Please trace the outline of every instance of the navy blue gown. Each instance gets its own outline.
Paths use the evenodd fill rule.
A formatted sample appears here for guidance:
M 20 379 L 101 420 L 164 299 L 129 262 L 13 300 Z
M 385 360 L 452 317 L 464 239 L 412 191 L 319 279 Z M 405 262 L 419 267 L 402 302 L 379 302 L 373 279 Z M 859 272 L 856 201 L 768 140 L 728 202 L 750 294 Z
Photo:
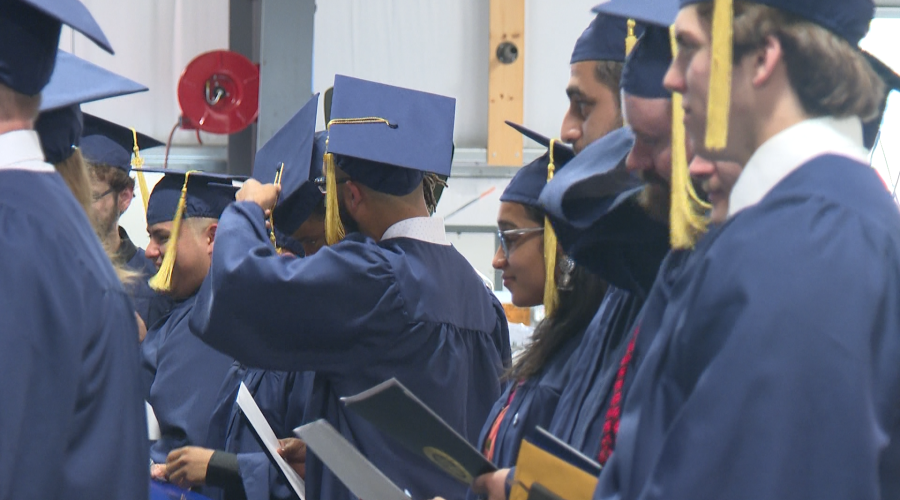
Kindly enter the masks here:
M 415 500 L 440 495 L 463 499 L 467 488 L 434 466 L 422 460 L 343 407 L 338 397 L 354 395 L 394 376 L 474 445 L 490 409 L 502 392 L 499 378 L 510 359 L 508 329 L 502 307 L 464 258 L 453 247 L 402 237 L 376 242 L 357 233 L 304 259 L 284 259 L 277 256 L 266 234 L 262 209 L 247 202 L 230 205 L 220 220 L 211 272 L 202 286 L 191 322 L 192 330 L 205 341 L 249 365 L 275 370 L 316 372 L 305 420 L 325 419 Z M 307 464 L 307 495 L 311 498 L 350 499 L 355 497 L 311 454 Z
M 900 394 L 900 213 L 877 175 L 867 166 L 842 157 L 826 155 L 808 162 L 780 182 L 759 203 L 736 214 L 722 228 L 709 233 L 674 287 L 657 335 L 635 379 L 621 421 L 616 450 L 601 476 L 595 498 L 739 499 L 780 498 L 802 499 L 893 498 L 900 496 L 900 421 L 897 416 Z
M 57 173 L 0 169 L 0 251 L 5 263 L 0 268 L 0 366 L 4 367 L 0 393 L 0 497 L 22 499 L 148 498 L 147 425 L 140 390 L 136 324 L 131 304 L 85 214 Z
M 197 299 L 195 295 L 175 305 L 170 314 L 149 331 L 145 340 L 141 345 L 142 364 L 144 371 L 144 396 L 153 408 L 159 424 L 161 437 L 150 448 L 150 458 L 157 463 L 165 463 L 168 452 L 187 445 L 203 446 L 207 438 L 210 419 L 217 400 L 217 396 L 233 359 L 213 349 L 196 338 L 189 330 L 188 319 Z
M 250 368 L 235 362 L 228 373 L 220 391 L 217 404 L 211 419 L 206 447 L 236 454 L 244 492 L 248 500 L 293 499 L 293 492 L 281 474 L 271 462 L 261 446 L 246 418 L 235 401 L 241 381 L 246 385 L 276 436 L 280 438 L 293 437 L 293 429 L 303 424 L 303 417 L 307 400 L 312 389 L 313 372 L 280 372 Z M 212 498 L 222 497 L 220 488 L 204 488 L 204 493 Z

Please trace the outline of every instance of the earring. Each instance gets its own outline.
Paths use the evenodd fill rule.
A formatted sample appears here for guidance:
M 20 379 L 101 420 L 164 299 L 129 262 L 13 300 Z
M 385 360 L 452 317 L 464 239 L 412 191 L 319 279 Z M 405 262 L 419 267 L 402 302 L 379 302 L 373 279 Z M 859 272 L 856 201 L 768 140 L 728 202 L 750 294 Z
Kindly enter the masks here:
M 558 266 L 561 272 L 562 273 L 558 282 L 558 290 L 563 291 L 572 291 L 572 274 L 575 268 L 575 262 L 570 257 L 566 256 L 560 262 Z

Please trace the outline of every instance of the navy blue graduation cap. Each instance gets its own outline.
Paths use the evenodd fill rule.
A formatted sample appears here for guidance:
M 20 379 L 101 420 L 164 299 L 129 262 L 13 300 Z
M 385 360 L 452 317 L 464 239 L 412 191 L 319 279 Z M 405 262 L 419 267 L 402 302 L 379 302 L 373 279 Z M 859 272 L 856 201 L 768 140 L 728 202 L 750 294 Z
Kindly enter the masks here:
M 161 173 L 165 174 L 154 188 L 149 198 L 146 213 L 148 227 L 160 223 L 171 221 L 173 222 L 165 256 L 158 272 L 149 282 L 150 287 L 159 292 L 171 291 L 171 279 L 176 257 L 177 242 L 182 220 L 186 218 L 209 218 L 218 219 L 229 204 L 233 201 L 237 188 L 231 184 L 233 180 L 245 180 L 247 177 L 199 171 L 178 171 L 167 169 L 143 168 L 139 171 Z
M 673 23 L 678 12 L 678 0 L 610 0 L 594 7 L 593 11 L 603 14 L 632 18 L 647 24 L 643 34 L 639 39 L 625 62 L 621 84 L 622 89 L 630 95 L 646 98 L 670 98 L 671 94 L 663 86 L 664 76 L 672 60 L 672 52 L 668 26 Z
M 678 0 L 609 0 L 593 7 L 592 12 L 625 18 L 630 18 L 642 23 L 666 27 L 672 24 L 677 16 L 679 9 Z
M 54 67 L 62 24 L 70 26 L 83 34 L 109 53 L 113 52 L 111 45 L 86 7 L 79 0 L 5 0 L 0 3 L 0 83 L 21 94 L 34 95 L 40 93 L 49 80 Z
M 57 58 L 57 63 L 49 82 L 42 92 L 40 111 L 43 112 L 74 104 L 83 104 L 112 97 L 147 91 L 147 87 L 127 78 L 105 69 L 69 53 L 59 50 Z
M 548 183 L 548 169 L 550 157 L 550 152 L 548 152 L 519 170 L 501 195 L 500 200 L 506 202 L 513 202 L 538 208 L 542 208 L 538 202 L 541 192 Z M 553 141 L 554 176 L 576 155 L 571 147 L 560 141 Z M 538 143 L 549 148 L 551 143 L 551 139 L 537 132 L 515 123 L 506 120 L 506 124 Z
M 321 174 L 326 135 L 315 131 L 319 94 L 315 94 L 257 153 L 254 162 L 253 178 L 263 183 L 279 182 L 282 189 L 273 214 L 273 224 L 279 231 L 289 235 L 294 233 L 310 215 L 317 204 L 322 201 L 323 196 L 315 181 Z
M 40 113 L 33 129 L 38 133 L 42 149 L 47 162 L 53 164 L 61 163 L 70 157 L 79 145 L 83 127 L 83 116 L 80 108 L 77 104 L 45 112 Z
M 84 114 L 84 124 L 80 147 L 82 154 L 88 162 L 97 165 L 105 165 L 121 169 L 127 174 L 132 170 L 132 156 L 135 146 L 140 150 L 162 146 L 164 143 L 126 127 L 89 114 Z M 135 145 L 135 135 L 137 140 Z
M 634 137 L 629 127 L 623 127 L 612 132 L 588 146 L 562 169 L 539 195 L 539 206 L 555 219 L 559 220 L 576 229 L 581 230 L 587 229 L 624 199 L 634 194 L 633 190 L 641 188 L 641 181 L 625 170 L 624 161 L 634 144 Z
M 626 127 L 612 132 L 583 149 L 545 188 L 539 200 L 554 228 L 561 246 L 574 261 L 616 286 L 645 296 L 655 279 L 656 267 L 650 263 L 659 261 L 669 249 L 667 225 L 651 218 L 647 212 L 636 200 L 636 196 L 643 188 L 639 179 L 627 172 L 623 164 L 633 144 L 633 133 Z
M 74 147 L 78 147 L 83 131 L 83 118 L 79 106 L 84 103 L 148 90 L 147 88 L 131 80 L 106 70 L 66 52 L 60 51 L 50 83 L 43 89 L 40 114 L 34 128 L 39 134 L 47 162 L 60 163 L 70 156 Z
M 585 61 L 609 61 L 624 62 L 626 56 L 631 50 L 643 30 L 643 26 L 637 24 L 635 20 L 620 16 L 608 15 L 600 13 L 595 17 L 576 42 L 569 64 Z
M 663 98 L 667 99 L 671 98 L 671 93 L 662 84 L 672 60 L 671 42 L 668 28 L 664 28 L 656 26 L 648 26 L 624 65 L 622 74 L 621 87 L 623 91 L 630 95 L 647 99 Z
M 575 155 L 572 149 L 558 140 L 551 140 L 534 131 L 517 124 L 505 122 L 509 125 L 539 143 L 547 143 L 548 151 L 537 159 L 521 168 L 510 182 L 500 197 L 501 202 L 513 202 L 541 209 L 538 199 L 543 189 L 555 179 L 556 172 L 572 160 Z M 559 296 L 555 278 L 557 246 L 557 238 L 549 220 L 545 218 L 544 233 L 544 260 L 546 269 L 543 302 L 546 315 L 551 316 L 558 306 Z
M 336 74 L 325 160 L 326 200 L 326 238 L 331 245 L 343 237 L 338 211 L 334 162 L 352 179 L 376 191 L 398 196 L 410 193 L 421 183 L 426 172 L 449 176 L 451 171 L 455 106 L 455 99 L 434 94 L 387 85 Z
M 875 3 L 871 0 L 749 0 L 750 2 L 775 8 L 807 20 L 825 28 L 842 38 L 855 47 L 868 31 L 870 23 L 875 13 Z M 733 0 L 715 0 L 715 7 L 733 10 Z M 707 3 L 714 0 L 679 0 L 680 7 L 701 3 Z

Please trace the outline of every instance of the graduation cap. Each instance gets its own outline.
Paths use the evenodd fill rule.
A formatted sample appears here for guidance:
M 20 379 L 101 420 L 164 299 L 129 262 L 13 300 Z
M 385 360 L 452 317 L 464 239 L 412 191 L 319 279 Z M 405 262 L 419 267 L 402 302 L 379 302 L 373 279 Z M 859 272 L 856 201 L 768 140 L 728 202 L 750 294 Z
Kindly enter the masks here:
M 449 176 L 451 171 L 455 99 L 443 96 L 372 82 L 336 74 L 331 114 L 327 127 L 328 137 L 324 164 L 326 187 L 326 241 L 331 245 L 343 238 L 343 228 L 340 222 L 336 192 L 335 163 L 353 180 L 374 190 L 391 195 L 400 196 L 410 193 L 421 183 L 426 172 Z
M 631 18 L 641 23 L 665 27 L 671 25 L 677 16 L 679 9 L 678 0 L 609 0 L 593 7 L 591 12 L 626 18 Z
M 643 188 L 640 180 L 627 171 L 623 164 L 633 145 L 634 137 L 629 127 L 623 127 L 590 144 L 562 169 L 542 192 L 539 201 L 548 217 L 553 221 L 560 243 L 569 256 L 581 265 L 618 287 L 645 295 L 655 278 L 657 268 L 647 263 L 659 261 L 668 250 L 668 230 L 664 225 L 655 220 L 633 199 Z
M 84 114 L 84 127 L 80 146 L 82 154 L 89 163 L 96 165 L 105 165 L 117 168 L 129 174 L 133 167 L 142 168 L 144 163 L 140 154 L 140 149 L 147 149 L 161 146 L 165 144 L 139 132 L 132 128 L 128 128 L 90 114 Z M 142 171 L 136 170 L 137 182 L 141 193 L 143 205 L 146 213 L 149 200 L 149 191 Z
M 227 206 L 233 201 L 238 188 L 232 185 L 232 180 L 245 180 L 246 176 L 240 176 L 200 171 L 178 171 L 169 169 L 141 168 L 143 172 L 164 173 L 163 177 L 154 187 L 149 199 L 146 215 L 148 227 L 157 224 L 169 221 L 173 222 L 165 256 L 158 272 L 149 282 L 150 287 L 159 292 L 168 292 L 171 288 L 171 279 L 176 257 L 177 244 L 182 220 L 186 218 L 219 218 Z
M 713 2 L 714 6 L 711 33 L 711 61 L 705 144 L 706 148 L 713 151 L 724 149 L 727 143 L 731 95 L 731 79 L 733 56 L 733 27 L 734 9 L 733 0 L 679 0 L 681 7 L 701 3 Z M 851 47 L 857 47 L 859 42 L 866 34 L 875 11 L 875 6 L 873 0 L 753 0 L 753 3 L 764 5 L 789 13 L 823 27 L 849 43 Z
M 705 233 L 707 220 L 705 214 L 709 207 L 697 194 L 690 179 L 686 146 L 686 135 L 683 122 L 682 96 L 677 93 L 671 93 L 664 87 L 663 82 L 675 52 L 669 27 L 674 22 L 678 8 L 675 0 L 652 1 L 648 0 L 611 0 L 594 8 L 599 11 L 625 14 L 648 23 L 647 27 L 624 65 L 621 86 L 624 93 L 646 99 L 672 99 L 672 146 L 670 236 L 672 246 L 677 249 L 692 248 L 701 234 Z
M 315 94 L 256 154 L 252 177 L 262 183 L 277 183 L 281 185 L 281 193 L 272 214 L 273 227 L 288 235 L 293 234 L 308 217 L 317 204 L 321 202 L 323 196 L 314 180 L 321 175 L 321 167 L 326 137 L 324 133 L 316 134 L 315 129 L 319 94 Z
M 538 206 L 553 217 L 578 230 L 586 230 L 624 199 L 634 194 L 635 190 L 641 190 L 641 181 L 626 170 L 623 163 L 634 144 L 634 137 L 630 128 L 624 127 L 612 132 L 588 146 L 561 170 L 539 195 Z
M 84 103 L 149 90 L 145 86 L 97 66 L 64 51 L 59 51 L 55 68 L 49 84 L 43 89 L 40 113 L 35 128 L 39 135 L 47 161 L 54 164 L 59 163 L 71 156 L 74 147 L 78 147 L 83 131 L 83 118 L 79 106 Z
M 599 13 L 591 22 L 576 42 L 569 64 L 585 61 L 609 61 L 624 62 L 626 55 L 631 52 L 638 37 L 643 32 L 643 27 L 630 18 Z
M 56 58 L 62 23 L 80 32 L 109 53 L 113 53 L 112 47 L 97 23 L 83 4 L 77 0 L 5 0 L 0 3 L 0 83 L 21 94 L 34 95 L 39 94 L 50 78 Z
M 520 169 L 510 182 L 500 197 L 500 202 L 512 202 L 541 209 L 538 200 L 543 189 L 550 184 L 556 172 L 568 163 L 575 155 L 572 149 L 557 139 L 551 139 L 523 126 L 507 121 L 508 125 L 539 143 L 547 145 L 548 151 L 542 156 Z M 555 279 L 557 238 L 549 220 L 545 218 L 544 233 L 544 261 L 546 270 L 543 300 L 546 313 L 548 316 L 553 314 L 558 306 L 559 297 Z
M 625 93 L 638 97 L 650 99 L 662 98 L 671 100 L 671 93 L 662 85 L 665 75 L 672 61 L 672 47 L 670 41 L 669 29 L 652 25 L 647 27 L 624 65 L 622 74 L 621 87 Z

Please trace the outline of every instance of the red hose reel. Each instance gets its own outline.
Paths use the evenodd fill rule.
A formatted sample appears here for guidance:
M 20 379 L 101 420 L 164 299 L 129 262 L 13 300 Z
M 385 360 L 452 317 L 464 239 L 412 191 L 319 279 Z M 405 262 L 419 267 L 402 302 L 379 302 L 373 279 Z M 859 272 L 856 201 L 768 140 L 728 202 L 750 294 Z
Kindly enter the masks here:
M 230 134 L 242 131 L 257 119 L 259 110 L 259 92 L 260 74 L 258 66 L 242 55 L 237 53 L 223 50 L 218 50 L 202 54 L 191 61 L 183 72 L 179 81 L 177 94 L 182 113 L 181 129 L 195 129 L 214 134 Z

